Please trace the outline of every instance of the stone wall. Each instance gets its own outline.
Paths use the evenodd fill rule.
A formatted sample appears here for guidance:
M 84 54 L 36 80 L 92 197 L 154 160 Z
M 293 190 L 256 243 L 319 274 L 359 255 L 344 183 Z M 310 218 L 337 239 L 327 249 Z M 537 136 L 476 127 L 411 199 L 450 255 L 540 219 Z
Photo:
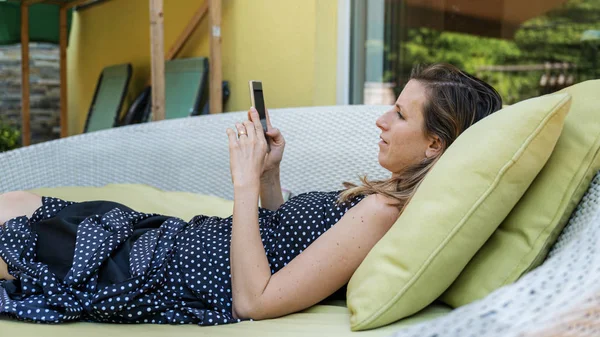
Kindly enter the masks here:
M 60 84 L 59 61 L 59 49 L 57 45 L 30 43 L 30 101 L 32 144 L 38 143 L 58 138 L 60 134 Z M 0 46 L 0 117 L 10 123 L 20 128 L 22 123 L 21 110 L 21 49 L 19 45 Z

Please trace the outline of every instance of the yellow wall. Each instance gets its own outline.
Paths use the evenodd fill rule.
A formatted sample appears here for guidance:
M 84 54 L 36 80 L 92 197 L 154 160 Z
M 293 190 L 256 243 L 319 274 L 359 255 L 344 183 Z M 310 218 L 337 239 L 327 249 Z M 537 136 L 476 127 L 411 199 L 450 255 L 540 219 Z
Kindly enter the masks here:
M 336 92 L 337 0 L 222 0 L 222 51 L 223 79 L 230 81 L 231 95 L 225 110 L 230 111 L 246 110 L 250 105 L 247 82 L 252 79 L 264 81 L 266 105 L 271 108 L 335 104 Z M 82 131 L 98 77 L 102 69 L 109 65 L 130 62 L 133 66 L 133 74 L 127 103 L 143 89 L 150 76 L 150 49 L 148 0 L 111 0 L 75 13 L 68 51 L 68 88 L 69 134 L 76 134 Z M 203 0 L 164 0 L 165 52 L 170 48 Z M 209 56 L 208 21 L 206 17 L 187 43 L 179 57 Z

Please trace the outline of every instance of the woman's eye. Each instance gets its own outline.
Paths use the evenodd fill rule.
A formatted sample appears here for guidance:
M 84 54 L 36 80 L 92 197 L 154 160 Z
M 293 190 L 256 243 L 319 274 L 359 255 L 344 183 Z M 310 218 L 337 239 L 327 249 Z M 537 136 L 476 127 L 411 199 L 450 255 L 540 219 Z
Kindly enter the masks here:
M 399 117 L 399 118 L 404 119 L 404 118 L 400 111 L 397 111 L 397 113 Z

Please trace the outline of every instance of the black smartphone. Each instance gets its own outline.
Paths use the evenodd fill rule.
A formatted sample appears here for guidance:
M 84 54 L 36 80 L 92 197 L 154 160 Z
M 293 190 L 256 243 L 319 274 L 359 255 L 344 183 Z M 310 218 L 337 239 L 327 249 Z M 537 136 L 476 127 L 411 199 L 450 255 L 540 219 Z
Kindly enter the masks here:
M 249 85 L 251 101 L 253 107 L 257 110 L 263 129 L 265 133 L 264 136 L 267 142 L 267 152 L 270 152 L 270 148 L 269 139 L 266 133 L 267 129 L 267 125 L 265 104 L 262 85 L 262 81 L 249 81 Z

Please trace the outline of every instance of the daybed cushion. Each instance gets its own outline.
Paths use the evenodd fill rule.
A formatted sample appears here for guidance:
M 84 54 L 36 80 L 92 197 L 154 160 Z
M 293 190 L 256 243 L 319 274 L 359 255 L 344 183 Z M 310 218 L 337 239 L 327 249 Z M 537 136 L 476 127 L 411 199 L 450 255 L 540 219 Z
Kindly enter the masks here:
M 111 336 L 144 337 L 174 335 L 181 336 L 309 336 L 354 336 L 350 329 L 349 319 L 350 315 L 343 301 L 330 301 L 319 304 L 299 313 L 276 319 L 235 324 L 214 327 L 147 325 L 123 325 L 88 323 L 75 323 L 55 325 L 28 324 L 5 318 L 0 319 L 0 330 L 7 335 L 60 337 L 68 336 L 102 337 Z M 100 187 L 75 187 L 41 188 L 30 190 L 40 195 L 56 197 L 71 201 L 108 200 L 121 203 L 138 211 L 176 216 L 185 219 L 189 219 L 198 214 L 226 217 L 232 215 L 233 201 L 213 196 L 182 192 L 168 192 L 147 185 L 131 184 L 112 184 Z M 418 314 L 384 328 L 370 331 L 363 336 L 387 336 L 404 326 L 441 316 L 450 311 L 449 307 L 442 304 L 433 304 Z
M 600 79 L 577 84 L 563 90 L 572 96 L 572 102 L 569 114 L 565 120 L 563 131 L 549 160 L 521 199 L 497 230 L 469 263 L 457 279 L 442 297 L 444 301 L 454 307 L 464 305 L 486 296 L 494 290 L 515 281 L 524 274 L 540 264 L 546 256 L 549 249 L 565 225 L 590 183 L 594 175 L 600 168 Z
M 76 187 L 42 188 L 30 190 L 38 195 L 55 197 L 70 201 L 108 200 L 123 204 L 139 212 L 154 213 L 173 216 L 188 220 L 199 214 L 214 216 L 227 217 L 233 214 L 233 201 L 209 195 L 204 195 L 186 192 L 174 192 L 164 191 L 147 185 L 137 184 L 110 184 L 102 187 Z
M 330 305 L 318 305 L 302 312 L 275 319 L 260 321 L 249 321 L 233 324 L 217 326 L 201 327 L 194 325 L 167 325 L 145 324 L 133 325 L 86 323 L 75 323 L 52 325 L 25 323 L 5 318 L 0 319 L 0 328 L 4 336 L 35 337 L 39 336 L 50 337 L 155 337 L 175 336 L 180 337 L 282 337 L 354 337 L 358 335 L 350 330 L 348 309 L 342 306 Z M 361 333 L 359 337 L 379 337 L 389 336 L 403 327 L 441 316 L 450 311 L 446 306 L 431 306 L 419 314 L 397 323 L 381 328 Z
M 511 210 L 546 162 L 551 153 L 562 130 L 564 119 L 569 109 L 570 94 L 554 94 L 530 99 L 505 108 L 482 120 L 467 130 L 453 143 L 426 177 L 403 213 L 389 231 L 374 247 L 351 278 L 348 288 L 347 303 L 352 314 L 351 325 L 353 330 L 371 329 L 399 320 L 420 310 L 432 302 L 446 290 Z

